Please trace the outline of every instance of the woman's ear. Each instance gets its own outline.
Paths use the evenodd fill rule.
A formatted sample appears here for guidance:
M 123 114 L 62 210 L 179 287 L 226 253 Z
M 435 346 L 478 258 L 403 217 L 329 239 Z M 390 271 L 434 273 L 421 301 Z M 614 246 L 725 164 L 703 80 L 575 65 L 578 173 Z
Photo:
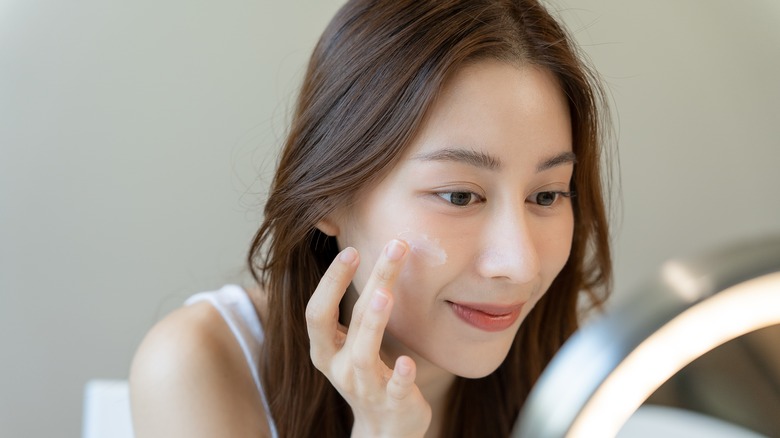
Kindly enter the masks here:
M 316 228 L 326 235 L 331 237 L 335 237 L 339 235 L 340 230 L 338 224 L 329 216 L 321 220 L 316 224 Z

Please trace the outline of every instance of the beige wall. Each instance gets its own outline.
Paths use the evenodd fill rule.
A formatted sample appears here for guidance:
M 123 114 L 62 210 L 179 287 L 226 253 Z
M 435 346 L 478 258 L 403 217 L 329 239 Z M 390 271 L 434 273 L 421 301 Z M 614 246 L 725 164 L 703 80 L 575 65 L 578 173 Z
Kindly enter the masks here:
M 246 278 L 242 259 L 254 228 L 287 116 L 288 103 L 314 41 L 340 2 L 335 0 L 189 2 L 180 0 L 123 2 L 30 0 L 0 0 L 0 436 L 77 436 L 80 432 L 82 387 L 89 378 L 125 378 L 133 350 L 150 325 L 192 293 Z M 555 2 L 607 82 L 615 103 L 622 173 L 621 227 L 615 229 L 618 294 L 625 294 L 669 256 L 693 252 L 730 240 L 780 231 L 780 151 L 780 5 L 774 0 L 739 2 L 720 0 L 629 2 L 616 0 Z

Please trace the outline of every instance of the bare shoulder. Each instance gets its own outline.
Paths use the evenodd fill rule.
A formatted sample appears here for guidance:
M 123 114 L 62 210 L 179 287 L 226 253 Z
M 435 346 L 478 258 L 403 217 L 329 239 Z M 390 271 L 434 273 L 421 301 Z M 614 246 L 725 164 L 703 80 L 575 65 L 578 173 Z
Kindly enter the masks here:
M 135 354 L 130 373 L 131 406 L 136 437 L 179 436 L 197 437 L 204 436 L 268 436 L 268 428 L 263 407 L 248 365 L 236 340 L 219 312 L 208 302 L 200 302 L 174 311 L 154 326 L 145 337 Z

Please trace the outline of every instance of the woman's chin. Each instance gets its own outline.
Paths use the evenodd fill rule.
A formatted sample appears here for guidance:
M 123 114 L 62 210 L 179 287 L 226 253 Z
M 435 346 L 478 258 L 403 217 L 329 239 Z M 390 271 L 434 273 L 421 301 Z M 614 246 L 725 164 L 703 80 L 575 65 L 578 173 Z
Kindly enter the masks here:
M 471 379 L 478 379 L 483 378 L 489 375 L 495 371 L 500 365 L 500 363 L 496 364 L 493 366 L 487 366 L 486 367 L 484 363 L 473 366 L 467 367 L 455 367 L 455 369 L 450 370 L 453 374 L 464 378 Z
M 451 358 L 439 364 L 440 367 L 457 376 L 469 379 L 479 379 L 487 376 L 496 371 L 503 362 L 507 355 L 496 355 L 494 351 L 493 354 L 486 355 L 480 354 L 472 354 L 465 358 L 458 358 L 461 360 L 454 360 Z

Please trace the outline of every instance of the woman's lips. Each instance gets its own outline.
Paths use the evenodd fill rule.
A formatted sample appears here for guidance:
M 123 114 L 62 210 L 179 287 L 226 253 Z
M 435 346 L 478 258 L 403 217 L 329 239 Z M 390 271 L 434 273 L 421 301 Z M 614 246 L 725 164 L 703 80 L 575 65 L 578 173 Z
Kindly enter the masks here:
M 479 329 L 486 331 L 495 332 L 504 330 L 512 326 L 518 319 L 522 310 L 524 303 L 509 306 L 480 303 L 462 303 L 448 302 L 456 315 L 465 322 Z

